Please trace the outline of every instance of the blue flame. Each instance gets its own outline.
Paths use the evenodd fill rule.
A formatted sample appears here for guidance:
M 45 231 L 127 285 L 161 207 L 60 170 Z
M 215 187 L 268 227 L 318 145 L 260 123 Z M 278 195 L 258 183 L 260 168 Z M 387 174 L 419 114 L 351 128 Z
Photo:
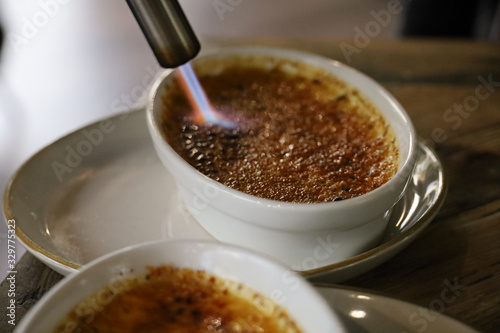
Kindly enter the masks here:
M 236 126 L 233 122 L 226 120 L 219 116 L 216 112 L 212 107 L 192 67 L 189 62 L 179 67 L 182 77 L 189 91 L 186 91 L 187 95 L 188 93 L 192 99 L 193 107 L 201 112 L 202 117 L 206 123 L 220 125 L 224 127 L 232 128 Z

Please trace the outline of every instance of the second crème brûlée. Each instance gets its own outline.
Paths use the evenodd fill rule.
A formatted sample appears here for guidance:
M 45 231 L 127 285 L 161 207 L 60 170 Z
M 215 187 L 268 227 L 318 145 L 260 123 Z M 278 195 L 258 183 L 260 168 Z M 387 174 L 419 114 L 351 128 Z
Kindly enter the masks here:
M 158 267 L 150 267 L 146 275 L 121 280 L 120 283 L 110 283 L 108 287 L 88 297 L 75 306 L 61 322 L 54 333 L 134 333 L 138 332 L 157 333 L 169 332 L 178 333 L 208 333 L 213 332 L 236 333 L 304 333 L 286 311 L 269 298 L 247 286 L 232 280 L 223 279 L 199 270 L 194 270 L 163 265 Z
M 363 94 L 334 75 L 314 66 L 289 60 L 274 59 L 268 56 L 253 55 L 249 56 L 236 56 L 197 63 L 195 70 L 214 109 L 225 119 L 233 122 L 235 126 L 227 128 L 215 123 L 209 124 L 201 122 L 194 117 L 192 108 L 177 80 L 171 82 L 163 99 L 162 128 L 169 145 L 185 160 L 203 174 L 229 187 L 258 197 L 286 202 L 305 203 L 329 202 L 352 198 L 366 193 L 383 185 L 397 172 L 399 163 L 399 150 L 394 132 L 381 113 Z

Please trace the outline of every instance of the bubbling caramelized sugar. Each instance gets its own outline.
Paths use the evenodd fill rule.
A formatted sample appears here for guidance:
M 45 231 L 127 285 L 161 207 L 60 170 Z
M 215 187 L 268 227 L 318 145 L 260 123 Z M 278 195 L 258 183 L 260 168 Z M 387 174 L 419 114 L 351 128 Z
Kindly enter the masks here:
M 134 333 L 138 332 L 157 333 L 171 332 L 182 333 L 207 333 L 211 332 L 232 333 L 301 333 L 302 331 L 283 309 L 271 300 L 250 288 L 234 281 L 219 278 L 202 271 L 197 271 L 164 265 L 159 267 L 151 268 L 146 276 L 121 281 L 122 291 L 116 294 L 113 286 L 99 292 L 80 303 L 67 317 L 55 333 L 77 333 Z
M 190 107 L 184 93 L 175 82 L 169 86 L 164 99 L 163 128 L 166 139 L 177 153 L 200 172 L 229 187 L 258 197 L 287 202 L 307 203 L 328 202 L 356 197 L 377 188 L 387 182 L 398 171 L 399 153 L 394 133 L 378 109 L 357 90 L 331 74 L 314 67 L 290 61 L 274 61 L 266 65 L 261 65 L 270 59 L 255 57 L 223 65 L 207 63 L 196 68 L 201 83 L 213 107 L 225 118 L 239 124 L 237 128 L 225 128 L 216 124 L 201 124 L 193 121 Z

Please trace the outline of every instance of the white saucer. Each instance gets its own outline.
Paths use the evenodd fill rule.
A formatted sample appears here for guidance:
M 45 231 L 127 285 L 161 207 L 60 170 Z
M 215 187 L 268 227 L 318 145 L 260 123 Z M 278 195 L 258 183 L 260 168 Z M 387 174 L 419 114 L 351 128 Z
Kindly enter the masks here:
M 138 110 L 127 114 L 119 115 L 91 125 L 62 138 L 43 149 L 26 162 L 13 177 L 5 192 L 4 207 L 7 220 L 15 218 L 18 237 L 30 252 L 58 272 L 67 275 L 93 259 L 117 249 L 151 240 L 188 238 L 203 239 L 213 239 L 189 214 L 181 202 L 172 178 L 156 156 L 146 125 L 144 110 Z M 445 185 L 442 168 L 433 151 L 421 142 L 420 153 L 413 179 L 406 194 L 396 206 L 384 238 L 378 247 L 342 262 L 326 265 L 316 260 L 315 267 L 304 265 L 300 273 L 316 281 L 340 282 L 364 273 L 394 256 L 410 243 L 430 222 L 439 209 L 444 199 Z M 315 263 L 309 257 L 307 263 Z
M 328 286 L 317 286 L 319 292 L 325 298 L 332 308 L 338 315 L 348 332 L 365 333 L 393 332 L 402 333 L 418 333 L 422 332 L 431 333 L 453 332 L 456 333 L 476 333 L 479 332 L 449 317 L 422 307 L 396 299 L 395 299 L 365 291 L 343 287 Z

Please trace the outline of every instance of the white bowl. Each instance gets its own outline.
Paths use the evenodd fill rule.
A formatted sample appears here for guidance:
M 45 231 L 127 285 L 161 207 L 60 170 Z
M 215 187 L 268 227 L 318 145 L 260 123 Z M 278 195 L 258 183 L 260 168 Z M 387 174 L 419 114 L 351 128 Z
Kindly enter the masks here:
M 105 256 L 83 267 L 79 272 L 68 277 L 58 284 L 35 305 L 17 326 L 15 333 L 51 333 L 70 310 L 85 298 L 108 287 L 112 290 L 120 288 L 131 275 L 141 275 L 146 273 L 148 266 L 157 267 L 163 265 L 171 265 L 175 267 L 202 270 L 218 277 L 242 283 L 266 296 L 285 309 L 305 333 L 309 332 L 322 333 L 345 332 L 339 320 L 326 302 L 308 282 L 288 269 L 274 261 L 248 250 L 214 241 L 163 241 L 144 244 L 123 249 Z
M 227 187 L 207 177 L 191 166 L 176 153 L 167 142 L 161 128 L 162 100 L 166 85 L 173 79 L 171 72 L 165 72 L 154 84 L 147 112 L 148 126 L 159 157 L 174 177 L 184 202 L 191 213 L 206 230 L 218 240 L 247 247 L 269 254 L 294 267 L 299 267 L 310 258 L 330 264 L 344 260 L 370 249 L 376 245 L 383 233 L 393 207 L 402 196 L 412 173 L 416 159 L 416 135 L 409 117 L 399 103 L 380 85 L 365 75 L 341 63 L 315 55 L 296 51 L 263 47 L 243 47 L 218 50 L 195 59 L 192 63 L 199 63 L 208 59 L 222 59 L 236 55 L 266 55 L 303 62 L 332 73 L 360 91 L 379 108 L 394 130 L 400 149 L 400 164 L 397 174 L 382 186 L 366 194 L 343 201 L 310 204 L 282 202 L 260 198 Z

